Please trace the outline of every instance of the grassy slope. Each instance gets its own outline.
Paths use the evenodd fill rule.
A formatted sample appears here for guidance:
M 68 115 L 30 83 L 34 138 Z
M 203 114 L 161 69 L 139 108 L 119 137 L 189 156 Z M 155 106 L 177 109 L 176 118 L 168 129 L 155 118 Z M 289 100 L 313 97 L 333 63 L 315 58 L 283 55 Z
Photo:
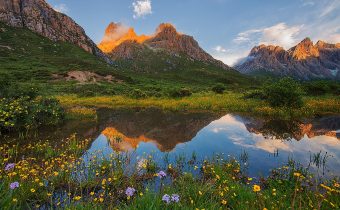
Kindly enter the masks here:
M 191 61 L 185 58 L 170 58 L 163 54 L 156 57 L 152 57 L 148 54 L 144 55 L 143 59 L 127 63 L 118 62 L 118 67 L 109 66 L 105 63 L 94 56 L 71 44 L 60 42 L 55 43 L 28 30 L 8 27 L 0 23 L 0 27 L 3 32 L 0 33 L 0 74 L 9 74 L 12 80 L 32 84 L 39 86 L 49 94 L 74 93 L 82 95 L 129 95 L 133 89 L 140 89 L 150 96 L 165 96 L 171 89 L 185 87 L 197 92 L 209 89 L 217 83 L 224 83 L 230 89 L 248 88 L 256 84 L 253 80 L 234 71 L 227 72 L 219 68 L 205 64 Z M 102 75 L 112 75 L 123 82 L 114 84 L 105 82 L 81 85 L 74 82 L 58 81 L 60 82 L 52 82 L 52 74 L 62 74 L 72 70 L 79 70 L 95 72 Z M 170 71 L 149 71 L 149 66 L 158 66 L 163 67 L 160 61 L 169 59 L 176 64 L 176 68 Z M 136 65 L 140 71 L 136 71 Z
M 273 109 L 263 102 L 256 100 L 246 100 L 242 98 L 241 91 L 258 86 L 257 82 L 234 71 L 226 71 L 211 65 L 191 61 L 182 56 L 178 57 L 167 57 L 164 53 L 160 53 L 155 57 L 149 53 L 143 54 L 142 59 L 138 59 L 131 62 L 118 62 L 118 67 L 109 66 L 94 56 L 71 44 L 60 42 L 56 43 L 33 33 L 28 30 L 13 28 L 0 24 L 0 76 L 7 74 L 12 82 L 19 82 L 24 85 L 34 85 L 40 87 L 44 94 L 57 96 L 65 106 L 76 106 L 80 105 L 98 107 L 98 106 L 111 108 L 119 106 L 138 107 L 156 106 L 173 110 L 190 110 L 194 109 L 251 113 L 257 113 L 261 115 L 280 116 L 287 116 L 287 111 L 279 109 Z M 56 73 L 62 74 L 72 70 L 83 70 L 95 72 L 102 75 L 110 74 L 123 82 L 115 83 L 102 82 L 94 84 L 79 84 L 75 82 L 53 81 L 51 75 Z M 340 113 L 340 99 L 330 95 L 326 97 L 306 97 L 307 105 L 301 110 L 296 111 L 298 115 L 307 116 L 329 113 Z M 167 97 L 170 91 L 182 87 L 189 88 L 195 93 L 192 97 L 181 99 L 172 99 Z M 216 95 L 209 90 L 217 83 L 223 83 L 230 92 L 223 95 Z M 152 98 L 140 99 L 128 98 L 137 88 Z M 176 69 L 165 71 L 164 60 L 169 60 L 176 65 Z

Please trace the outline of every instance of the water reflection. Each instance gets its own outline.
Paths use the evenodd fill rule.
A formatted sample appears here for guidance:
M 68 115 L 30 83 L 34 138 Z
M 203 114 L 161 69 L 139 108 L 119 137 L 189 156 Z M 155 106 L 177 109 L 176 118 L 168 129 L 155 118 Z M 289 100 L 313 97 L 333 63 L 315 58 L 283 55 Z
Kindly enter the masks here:
M 165 155 L 175 156 L 179 155 L 190 156 L 195 152 L 200 159 L 208 158 L 217 153 L 222 153 L 237 156 L 245 151 L 249 154 L 249 173 L 253 175 L 266 175 L 271 168 L 278 167 L 285 163 L 290 157 L 304 164 L 309 164 L 311 154 L 320 152 L 329 154 L 328 169 L 332 174 L 340 175 L 340 142 L 339 138 L 340 122 L 340 116 L 326 117 L 312 120 L 298 121 L 282 121 L 266 119 L 258 119 L 233 115 L 226 115 L 222 117 L 214 114 L 204 113 L 183 113 L 163 112 L 159 110 L 140 110 L 142 111 L 103 112 L 101 119 L 105 119 L 100 126 L 102 131 L 89 150 L 89 153 L 99 149 L 104 151 L 108 154 L 118 151 L 126 152 L 133 151 L 139 157 L 146 153 L 152 153 L 161 159 Z

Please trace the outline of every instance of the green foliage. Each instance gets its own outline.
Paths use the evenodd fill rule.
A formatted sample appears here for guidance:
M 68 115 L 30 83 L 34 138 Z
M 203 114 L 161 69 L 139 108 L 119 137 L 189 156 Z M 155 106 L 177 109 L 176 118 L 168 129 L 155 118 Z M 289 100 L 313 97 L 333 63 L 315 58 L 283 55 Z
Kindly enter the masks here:
M 64 117 L 64 110 L 60 106 L 59 102 L 55 99 L 43 98 L 32 99 L 26 95 L 26 97 L 12 98 L 0 98 L 0 131 L 4 131 L 36 128 L 40 126 L 56 125 L 62 121 Z
M 308 94 L 309 95 L 322 95 L 329 94 L 340 95 L 340 83 L 335 81 L 331 81 L 319 80 L 317 81 L 313 81 L 304 83 L 303 85 L 305 90 Z
M 256 90 L 251 90 L 244 93 L 244 98 L 247 99 L 265 99 L 267 98 L 263 90 L 264 89 L 254 89 Z
M 267 99 L 266 99 L 271 106 L 276 107 L 278 107 L 299 108 L 303 106 L 303 102 L 302 98 L 304 93 L 300 85 L 294 80 L 290 78 L 283 78 L 276 82 L 271 83 L 267 83 L 264 87 L 264 92 Z
M 218 94 L 222 94 L 226 89 L 226 87 L 222 84 L 220 83 L 216 85 L 212 88 L 212 91 Z
M 178 89 L 175 89 L 171 91 L 170 96 L 174 98 L 179 98 L 191 96 L 192 94 L 191 90 L 187 88 L 182 88 Z
M 133 89 L 129 94 L 130 97 L 138 99 L 141 98 L 146 98 L 147 96 L 147 94 L 143 91 L 139 89 Z

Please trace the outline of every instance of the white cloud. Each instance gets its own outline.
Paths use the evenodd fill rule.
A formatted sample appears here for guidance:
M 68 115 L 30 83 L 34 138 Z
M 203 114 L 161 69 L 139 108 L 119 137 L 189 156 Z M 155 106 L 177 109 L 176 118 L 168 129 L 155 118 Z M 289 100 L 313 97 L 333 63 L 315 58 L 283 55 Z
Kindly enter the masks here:
M 226 64 L 230 66 L 233 66 L 238 63 L 239 60 L 247 56 L 248 55 L 250 50 L 242 50 L 244 51 L 236 50 L 229 50 L 225 52 L 213 53 L 212 54 L 212 55 L 215 59 L 220 60 Z
M 133 18 L 137 19 L 138 18 L 143 17 L 149 14 L 152 14 L 152 9 L 151 0 L 135 0 L 132 5 L 134 13 Z
M 273 26 L 264 28 L 247 30 L 247 31 L 239 33 L 237 37 L 233 40 L 236 44 L 242 44 L 246 42 L 253 45 L 264 44 L 270 44 L 277 45 L 281 46 L 285 48 L 289 48 L 293 46 L 297 41 L 297 37 L 301 31 L 303 25 L 289 26 L 288 27 L 286 23 L 279 23 Z
M 223 48 L 223 47 L 219 45 L 215 47 L 214 50 L 219 53 L 223 53 L 227 52 L 227 49 Z
M 328 4 L 327 4 L 325 8 L 323 8 L 322 13 L 321 11 L 320 17 L 322 17 L 326 16 L 330 14 L 334 11 L 340 8 L 340 1 L 338 0 L 334 0 L 332 1 Z
M 60 3 L 62 4 L 56 5 L 54 6 L 53 9 L 58 12 L 62 13 L 66 13 L 70 11 L 69 10 L 66 4 Z

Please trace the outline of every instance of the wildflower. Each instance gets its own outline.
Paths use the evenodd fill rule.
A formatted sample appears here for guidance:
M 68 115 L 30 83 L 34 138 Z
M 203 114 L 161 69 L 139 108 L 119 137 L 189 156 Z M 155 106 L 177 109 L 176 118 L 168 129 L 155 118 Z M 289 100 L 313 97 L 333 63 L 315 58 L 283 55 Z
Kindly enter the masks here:
M 143 196 L 143 193 L 141 192 L 138 194 L 141 196 Z
M 204 194 L 200 191 L 198 192 L 200 196 L 201 195 Z
M 226 200 L 222 200 L 221 203 L 222 205 L 226 205 L 227 203 L 227 201 Z
M 164 194 L 166 195 L 163 195 L 162 200 L 163 201 L 167 203 L 167 204 L 171 202 L 170 198 L 171 200 L 171 198 L 168 194 Z
M 100 199 L 99 197 L 99 201 L 102 203 L 104 200 L 105 199 L 101 197 Z
M 263 208 L 263 210 L 269 210 L 267 208 Z
M 90 195 L 93 196 L 94 194 L 94 192 L 90 192 Z
M 8 171 L 14 168 L 15 166 L 15 164 L 14 163 L 10 163 L 6 165 L 5 170 L 6 171 Z
M 161 171 L 158 173 L 157 174 L 159 178 L 163 178 L 166 177 L 166 173 L 163 171 Z
M 125 194 L 129 197 L 133 196 L 136 190 L 134 188 L 130 187 L 128 187 L 125 192 Z
M 74 197 L 74 200 L 79 201 L 81 198 L 81 196 L 78 196 Z
M 18 182 L 14 182 L 10 184 L 10 189 L 14 190 L 14 189 L 19 187 L 19 183 Z
M 14 197 L 12 201 L 16 203 L 17 202 L 19 201 L 15 198 Z
M 35 193 L 36 190 L 33 188 L 32 188 L 29 190 L 33 193 Z
M 55 175 L 53 176 L 58 176 L 60 174 L 57 172 L 52 173 Z
M 253 185 L 253 191 L 255 192 L 259 192 L 261 189 L 262 188 L 258 185 Z
M 301 173 L 297 172 L 294 172 L 294 176 L 299 177 L 301 176 Z
M 174 202 L 178 203 L 180 199 L 180 196 L 177 194 L 172 194 L 171 199 L 172 202 Z

